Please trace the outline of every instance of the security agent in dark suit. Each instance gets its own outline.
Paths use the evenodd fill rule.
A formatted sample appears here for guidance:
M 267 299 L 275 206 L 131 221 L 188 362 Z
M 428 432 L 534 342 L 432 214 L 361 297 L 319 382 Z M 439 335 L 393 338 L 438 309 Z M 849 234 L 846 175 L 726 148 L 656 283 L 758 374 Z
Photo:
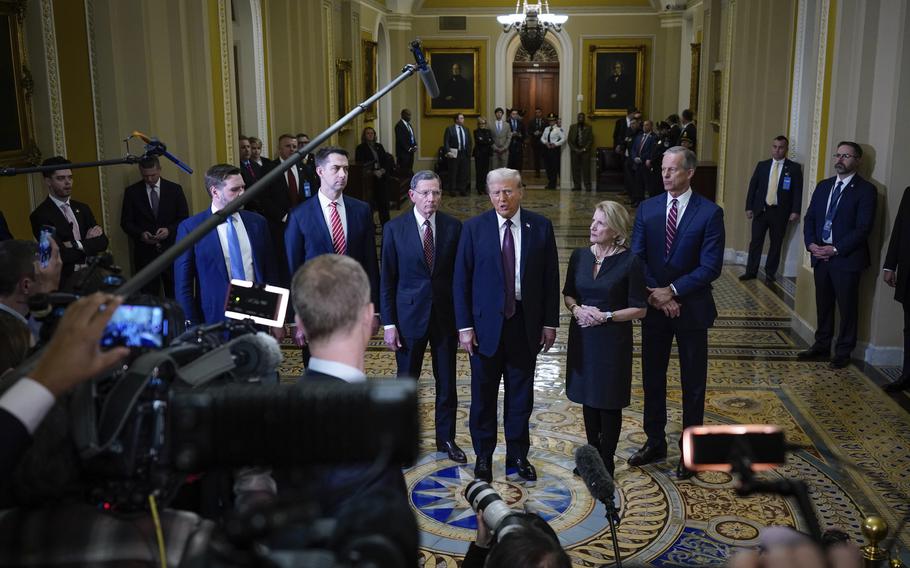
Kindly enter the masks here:
M 509 168 L 521 171 L 523 163 L 523 156 L 524 140 L 526 133 L 525 127 L 521 117 L 517 109 L 510 110 L 509 124 L 512 130 L 509 151 L 509 159 L 508 157 Z
M 813 194 L 804 219 L 804 243 L 811 256 L 816 290 L 817 326 L 814 345 L 798 354 L 799 359 L 828 358 L 834 329 L 835 305 L 840 313 L 840 328 L 830 366 L 837 369 L 846 367 L 857 341 L 858 311 L 858 290 L 861 273 L 870 265 L 868 238 L 874 221 L 877 195 L 875 187 L 856 173 L 862 157 L 862 148 L 854 142 L 842 141 L 837 146 L 834 156 L 836 176 L 819 182 Z
M 5 483 L 30 444 L 35 431 L 53 405 L 56 398 L 77 385 L 113 367 L 130 352 L 125 346 L 102 351 L 99 346 L 104 328 L 123 299 L 112 295 L 97 293 L 80 299 L 68 307 L 43 355 L 27 378 L 23 378 L 10 385 L 0 382 L 0 391 L 5 391 L 0 398 L 0 484 Z
M 647 317 L 642 322 L 642 369 L 644 393 L 644 427 L 648 442 L 627 460 L 632 467 L 654 462 L 667 455 L 666 428 L 667 371 L 674 337 L 678 346 L 682 392 L 683 428 L 703 423 L 708 361 L 708 328 L 712 326 L 717 315 L 711 283 L 720 276 L 723 263 L 724 237 L 723 210 L 712 202 L 693 192 L 690 185 L 696 166 L 695 154 L 683 147 L 673 147 L 665 152 L 662 165 L 665 194 L 645 200 L 638 209 L 633 230 L 632 251 L 644 261 L 649 296 Z M 676 472 L 678 478 L 685 479 L 694 475 L 679 459 Z
M 546 149 L 545 145 L 540 141 L 544 130 L 548 125 L 547 121 L 543 117 L 541 108 L 535 108 L 535 115 L 529 124 L 529 129 L 531 137 L 531 143 L 534 159 L 535 176 L 539 177 L 540 173 L 541 165 L 545 160 L 545 153 Z
M 456 324 L 459 330 L 459 344 L 469 353 L 472 373 L 471 390 L 470 431 L 476 456 L 475 477 L 489 482 L 492 478 L 492 457 L 497 441 L 497 395 L 501 380 L 505 379 L 504 426 L 506 445 L 506 468 L 517 468 L 518 475 L 528 480 L 536 480 L 536 470 L 528 460 L 529 441 L 529 420 L 533 406 L 533 382 L 537 352 L 552 347 L 559 322 L 559 280 L 558 257 L 552 223 L 546 217 L 520 208 L 523 193 L 521 176 L 518 171 L 502 168 L 488 173 L 487 186 L 493 209 L 464 222 L 455 265 L 454 290 Z
M 256 181 L 262 177 L 262 165 L 252 160 L 252 147 L 251 138 L 240 134 L 238 144 L 240 163 L 241 174 L 246 187 L 251 187 Z
M 910 277 L 908 273 L 910 269 L 910 186 L 904 192 L 899 207 L 898 212 L 893 224 L 890 238 L 883 266 L 883 282 L 895 289 L 895 299 L 902 305 L 904 317 L 903 333 L 904 337 L 904 358 L 901 376 L 894 382 L 884 386 L 885 392 L 899 392 L 910 388 Z
M 771 150 L 771 159 L 758 162 L 750 182 L 745 206 L 747 219 L 752 219 L 752 235 L 750 243 L 746 271 L 739 279 L 744 281 L 756 278 L 766 231 L 770 234 L 770 244 L 765 266 L 765 277 L 768 282 L 773 282 L 776 278 L 785 234 L 788 222 L 794 222 L 799 220 L 802 202 L 803 178 L 801 165 L 786 158 L 788 147 L 788 139 L 781 134 L 773 140 Z
M 447 127 L 444 134 L 443 149 L 446 156 L 448 171 L 446 187 L 446 191 L 465 196 L 469 187 L 470 167 L 470 159 L 472 151 L 472 139 L 471 134 L 464 124 L 464 114 L 458 113 L 453 119 L 453 124 Z
M 327 254 L 309 261 L 295 273 L 292 282 L 292 297 L 297 327 L 307 335 L 311 354 L 305 373 L 298 383 L 302 386 L 315 381 L 358 383 L 368 380 L 364 372 L 364 358 L 368 342 L 373 333 L 374 306 L 370 300 L 370 280 L 358 261 L 346 256 Z M 305 468 L 296 475 L 278 475 L 279 493 L 288 488 L 281 480 L 287 476 L 287 484 L 294 486 L 304 485 L 317 500 L 326 514 L 333 514 L 347 503 L 366 498 L 372 494 L 382 492 L 392 494 L 391 505 L 407 510 L 408 504 L 405 482 L 398 464 L 390 464 L 364 480 L 363 475 L 371 470 L 370 464 L 352 464 L 347 466 L 325 466 Z
M 381 316 L 384 326 L 384 340 L 388 348 L 395 353 L 398 376 L 419 379 L 427 345 L 431 350 L 436 395 L 435 406 L 436 444 L 438 451 L 445 452 L 452 461 L 466 463 L 466 457 L 455 441 L 457 331 L 455 323 L 452 283 L 456 251 L 461 231 L 460 221 L 438 210 L 442 197 L 440 179 L 433 171 L 423 170 L 412 177 L 408 194 L 413 204 L 412 213 L 404 213 L 388 223 L 383 229 L 381 272 Z
M 121 215 L 121 227 L 133 243 L 133 253 L 134 271 L 139 271 L 150 263 L 175 242 L 178 224 L 189 216 L 187 203 L 181 186 L 160 177 L 161 169 L 157 156 L 143 158 L 139 164 L 139 172 L 143 180 L 127 187 L 124 193 Z M 159 295 L 163 289 L 164 296 L 174 298 L 174 284 L 172 266 L 152 279 L 141 289 L 145 294 Z
M 411 124 L 411 113 L 409 109 L 402 109 L 400 115 L 401 119 L 395 126 L 395 152 L 397 165 L 400 172 L 404 175 L 409 175 L 413 170 L 414 157 L 416 153 L 417 149 L 416 135 Z
M 680 131 L 679 144 L 697 153 L 697 131 L 696 126 L 694 123 L 694 113 L 689 109 L 682 110 L 682 125 Z
M 75 270 L 85 264 L 87 257 L 96 255 L 107 249 L 109 242 L 101 227 L 96 222 L 94 215 L 88 205 L 71 199 L 73 188 L 73 171 L 67 167 L 71 162 L 60 156 L 45 159 L 42 165 L 60 165 L 61 169 L 43 172 L 45 186 L 48 190 L 48 197 L 29 216 L 35 240 L 40 240 L 40 231 L 43 226 L 53 226 L 56 232 L 54 237 L 58 244 L 63 262 L 60 281 L 64 283 Z
M 619 118 L 615 121 L 613 133 L 613 148 L 616 153 L 624 156 L 627 147 L 625 142 L 627 133 L 635 114 L 639 111 L 634 107 L 629 107 L 627 110 L 627 116 Z

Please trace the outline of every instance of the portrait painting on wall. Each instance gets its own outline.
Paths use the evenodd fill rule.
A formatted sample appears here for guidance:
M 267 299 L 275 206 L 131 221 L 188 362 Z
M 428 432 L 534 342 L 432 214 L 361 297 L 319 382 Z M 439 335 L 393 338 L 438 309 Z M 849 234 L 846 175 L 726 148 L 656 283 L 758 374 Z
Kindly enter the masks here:
M 427 60 L 433 71 L 440 89 L 440 95 L 431 99 L 424 88 L 425 103 L 424 108 L 426 115 L 450 115 L 457 112 L 475 116 L 479 114 L 480 98 L 479 48 L 426 48 Z
M 352 102 L 352 94 L 351 90 L 352 82 L 351 76 L 352 70 L 352 60 L 342 59 L 336 61 L 336 98 L 337 118 L 339 119 L 345 116 L 351 110 Z M 345 131 L 350 128 L 349 124 L 344 126 L 340 131 Z
M 22 22 L 16 12 L 16 5 L 11 2 L 0 2 L 0 105 L 3 115 L 0 121 L 0 165 L 9 166 L 22 166 L 29 165 L 36 160 L 37 150 L 34 141 L 34 132 L 31 116 L 31 91 L 33 86 L 31 78 L 27 70 L 23 65 L 24 57 L 24 42 L 22 32 Z
M 633 46 L 591 46 L 591 79 L 590 83 L 592 92 L 589 100 L 595 103 L 591 113 L 596 116 L 623 116 L 631 105 L 641 108 L 644 100 L 645 45 L 635 45 Z

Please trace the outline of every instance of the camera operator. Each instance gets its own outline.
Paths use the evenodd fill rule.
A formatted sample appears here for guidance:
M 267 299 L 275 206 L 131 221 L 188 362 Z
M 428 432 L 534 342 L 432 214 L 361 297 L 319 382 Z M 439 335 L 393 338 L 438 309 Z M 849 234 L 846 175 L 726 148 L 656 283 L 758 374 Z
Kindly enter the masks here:
M 55 399 L 75 386 L 113 367 L 129 353 L 128 348 L 120 347 L 105 351 L 99 349 L 99 340 L 114 311 L 122 302 L 122 298 L 99 293 L 81 299 L 70 306 L 60 322 L 57 331 L 29 377 L 18 380 L 0 398 L 0 482 L 4 483 L 31 442 L 31 437 L 53 405 Z
M 517 566 L 532 568 L 570 568 L 572 562 L 559 543 L 557 535 L 545 520 L 533 513 L 521 513 L 524 527 L 509 532 L 496 542 L 492 532 L 483 519 L 483 511 L 477 511 L 477 535 L 475 541 L 471 544 L 462 564 L 462 568 L 511 568 Z
M 32 337 L 32 346 L 38 339 L 41 324 L 29 316 L 29 298 L 34 295 L 56 291 L 60 281 L 62 262 L 57 244 L 53 239 L 50 239 L 51 257 L 46 267 L 42 267 L 38 259 L 38 247 L 35 242 L 22 240 L 12 240 L 0 242 L 0 310 L 8 313 L 19 320 L 30 329 Z

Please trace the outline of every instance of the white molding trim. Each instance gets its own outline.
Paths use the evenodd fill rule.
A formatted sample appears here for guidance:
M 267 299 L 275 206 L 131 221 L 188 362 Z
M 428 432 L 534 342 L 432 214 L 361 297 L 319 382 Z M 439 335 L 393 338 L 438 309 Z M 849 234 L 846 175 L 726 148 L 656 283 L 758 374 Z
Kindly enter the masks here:
M 724 252 L 724 263 L 728 264 L 744 266 L 747 264 L 748 254 L 748 250 L 739 250 L 728 247 Z M 781 267 L 778 268 L 781 276 L 788 277 L 792 277 L 796 275 L 798 266 L 797 261 L 786 258 L 786 239 L 784 245 L 781 255 Z M 758 266 L 764 266 L 767 259 L 767 253 L 763 253 Z
M 810 346 L 814 344 L 815 340 L 815 328 L 812 326 L 805 320 L 794 312 L 791 316 L 791 329 L 805 342 Z
M 717 187 L 720 193 L 718 203 L 722 208 L 724 203 L 725 176 L 727 152 L 727 147 L 729 140 L 729 112 L 732 87 L 731 72 L 735 46 L 733 39 L 733 31 L 736 21 L 736 8 L 737 4 L 735 0 L 729 0 L 727 7 L 726 33 L 722 39 L 723 43 L 721 53 L 721 63 L 723 67 L 722 73 L 721 116 L 718 164 L 718 172 Z M 706 87 L 699 92 L 708 93 L 707 84 L 699 86 Z M 707 106 L 699 104 L 700 107 Z
M 334 32 L 333 3 L 329 0 L 322 0 L 321 11 L 322 9 L 322 20 L 325 26 L 324 47 L 328 58 L 328 62 L 326 66 L 326 72 L 325 83 L 328 87 L 328 92 L 326 114 L 330 121 L 332 116 L 339 116 L 336 108 L 337 96 L 336 98 L 335 63 L 336 58 L 334 44 L 332 40 Z M 333 145 L 337 145 L 339 141 L 339 135 L 337 132 L 329 138 L 329 143 Z
M 825 62 L 829 55 L 827 49 L 828 21 L 830 14 L 830 0 L 820 0 L 818 40 L 819 49 L 816 78 L 814 111 L 813 115 L 811 132 L 816 134 L 821 132 L 822 111 L 824 95 L 825 69 Z M 819 176 L 818 159 L 821 147 L 827 147 L 827 141 L 822 141 L 818 135 L 811 136 L 812 143 L 808 159 L 808 174 L 807 178 L 812 184 Z M 805 255 L 806 265 L 808 267 L 808 255 Z
M 788 129 L 789 151 L 792 156 L 799 156 L 801 139 L 800 134 L 801 119 L 805 118 L 800 115 L 803 84 L 804 61 L 806 49 L 806 42 L 810 39 L 806 37 L 807 21 L 807 0 L 798 0 L 797 5 L 796 32 L 793 59 L 793 73 L 791 79 L 790 123 Z
M 95 36 L 94 17 L 95 9 L 94 0 L 85 0 L 85 14 L 91 90 L 94 128 L 96 143 L 96 160 L 104 159 L 104 142 L 102 132 L 101 104 L 100 104 Z M 99 188 L 101 200 L 101 208 L 102 226 L 106 234 L 111 226 L 110 212 L 113 208 L 110 202 L 111 197 L 108 191 L 108 180 L 107 169 L 103 167 L 99 169 Z
M 253 36 L 253 52 L 252 57 L 254 69 L 254 84 L 256 96 L 256 118 L 258 135 L 263 142 L 262 151 L 266 156 L 271 155 L 269 149 L 268 122 L 268 115 L 266 105 L 265 64 L 264 33 L 261 8 L 262 0 L 249 0 L 251 12 L 251 24 Z
M 886 346 L 877 346 L 860 342 L 853 353 L 862 352 L 863 354 L 862 360 L 874 366 L 902 366 L 904 351 L 902 347 Z
M 53 154 L 58 155 L 66 155 L 66 144 L 65 131 L 62 107 L 62 97 L 59 73 L 59 62 L 57 51 L 53 6 L 52 0 L 41 0 L 41 16 L 46 62 L 46 73 L 52 130 L 52 136 Z
M 386 28 L 391 31 L 410 31 L 412 28 L 412 23 L 414 16 L 401 14 L 388 14 L 386 17 Z
M 221 88 L 223 100 L 223 108 L 225 120 L 225 147 L 228 160 L 233 160 L 236 135 L 234 131 L 234 121 L 232 101 L 233 92 L 231 79 L 232 75 L 231 70 L 233 65 L 232 58 L 232 43 L 229 36 L 230 23 L 227 17 L 227 0 L 218 0 L 218 26 L 221 73 Z

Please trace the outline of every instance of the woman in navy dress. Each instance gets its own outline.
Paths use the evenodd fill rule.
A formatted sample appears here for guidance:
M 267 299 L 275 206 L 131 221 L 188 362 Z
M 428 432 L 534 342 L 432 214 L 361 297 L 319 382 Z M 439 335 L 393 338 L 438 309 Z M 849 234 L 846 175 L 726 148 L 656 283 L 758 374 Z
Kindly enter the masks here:
M 565 305 L 574 315 L 569 330 L 566 383 L 568 399 L 582 405 L 587 442 L 598 449 L 611 476 L 614 472 L 614 454 L 618 443 L 622 421 L 622 409 L 630 404 L 633 347 L 632 320 L 645 317 L 647 293 L 642 262 L 629 250 L 632 222 L 627 210 L 617 202 L 603 201 L 596 205 L 590 228 L 590 246 L 576 249 L 570 259 L 563 293 Z

